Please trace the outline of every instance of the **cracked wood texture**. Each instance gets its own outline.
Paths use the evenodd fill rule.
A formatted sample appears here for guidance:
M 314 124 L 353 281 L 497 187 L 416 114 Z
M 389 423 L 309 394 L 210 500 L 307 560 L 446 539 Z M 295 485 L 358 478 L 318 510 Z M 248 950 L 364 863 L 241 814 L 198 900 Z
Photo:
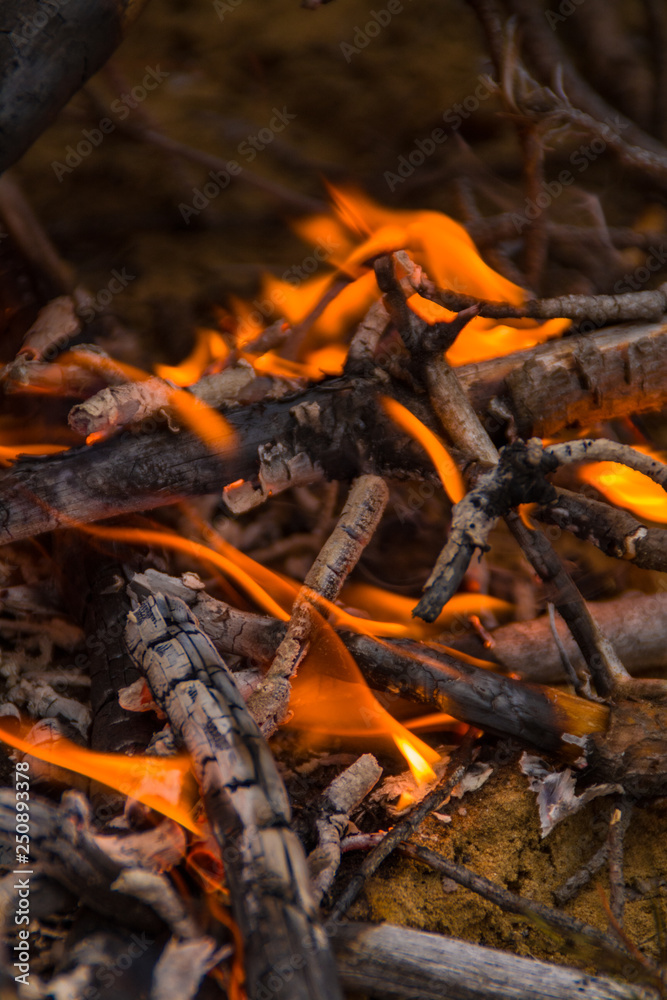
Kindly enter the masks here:
M 224 446 L 214 453 L 185 430 L 176 435 L 163 428 L 144 434 L 123 433 L 101 444 L 39 459 L 22 459 L 0 475 L 0 542 L 9 542 L 61 527 L 169 504 L 188 497 L 218 492 L 235 479 L 255 479 L 259 470 L 258 448 L 280 440 L 292 454 L 305 453 L 320 465 L 327 477 L 350 480 L 363 473 L 431 479 L 435 475 L 422 450 L 401 434 L 377 407 L 376 392 L 387 393 L 386 382 L 331 377 L 290 397 L 229 409 L 224 414 L 238 432 L 238 447 Z M 615 327 L 587 336 L 574 337 L 491 361 L 457 368 L 457 375 L 475 408 L 490 429 L 488 407 L 495 396 L 504 400 L 522 435 L 552 434 L 569 423 L 585 423 L 611 416 L 660 408 L 667 393 L 667 324 Z M 433 429 L 438 429 L 424 397 L 416 397 L 396 382 L 395 395 Z M 313 419 L 303 420 L 306 409 L 298 404 L 317 404 Z
M 243 938 L 248 1000 L 263 1000 L 288 985 L 289 1000 L 342 1000 L 334 962 L 323 928 L 318 923 L 302 846 L 289 826 L 291 815 L 288 797 L 270 750 L 245 705 L 226 666 L 184 603 L 176 598 L 160 595 L 146 599 L 129 617 L 126 635 L 129 649 L 146 676 L 154 696 L 166 714 L 176 734 L 190 754 L 204 798 L 208 818 L 220 847 L 234 914 Z

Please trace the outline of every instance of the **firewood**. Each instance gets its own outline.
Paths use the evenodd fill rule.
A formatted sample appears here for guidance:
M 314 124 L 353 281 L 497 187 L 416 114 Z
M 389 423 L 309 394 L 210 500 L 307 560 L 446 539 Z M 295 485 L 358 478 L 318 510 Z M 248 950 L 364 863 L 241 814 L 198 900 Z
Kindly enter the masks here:
M 352 382 L 344 378 L 329 378 L 289 398 L 225 410 L 225 416 L 238 433 L 238 448 L 229 443 L 214 454 L 187 430 L 175 435 L 163 428 L 140 436 L 125 432 L 107 442 L 39 459 L 24 458 L 0 475 L 0 497 L 4 542 L 27 537 L 61 526 L 164 505 L 186 497 L 220 492 L 225 485 L 240 479 L 252 481 L 258 472 L 258 448 L 268 442 L 284 442 L 289 455 L 304 454 L 330 478 L 350 479 L 364 471 L 380 475 L 422 478 L 434 476 L 422 453 L 411 447 L 374 402 L 378 384 L 358 377 Z M 507 393 L 507 404 L 521 434 L 549 434 L 565 425 L 658 408 L 663 405 L 667 389 L 662 361 L 667 343 L 667 325 L 608 328 L 590 337 L 571 338 L 491 361 L 462 367 L 455 371 L 475 409 L 484 414 L 493 398 Z M 396 398 L 415 408 L 423 422 L 433 424 L 429 412 L 397 386 Z M 303 424 L 304 409 L 292 412 L 297 405 L 318 406 L 319 425 Z M 363 439 L 358 435 L 361 421 L 366 428 Z M 581 387 L 590 373 L 590 388 Z
M 570 1000 L 574 995 L 583 1000 L 658 1000 L 658 991 L 632 981 L 625 984 L 609 977 L 592 976 L 575 969 L 517 956 L 438 935 L 387 924 L 377 926 L 349 923 L 339 925 L 333 941 L 342 982 L 348 989 L 405 1000 L 418 996 L 423 1000 L 442 1000 L 444 995 L 450 1000 Z
M 293 676 L 308 650 L 312 621 L 312 608 L 317 606 L 317 597 L 321 595 L 329 601 L 334 601 L 338 596 L 348 575 L 357 563 L 381 518 L 388 499 L 388 491 L 384 480 L 374 476 L 361 476 L 352 486 L 349 496 L 334 530 L 323 546 L 305 578 L 304 585 L 297 595 L 285 636 L 278 647 L 262 687 L 251 698 L 248 707 L 266 737 L 270 737 L 287 714 L 290 694 L 289 678 Z
M 297 1000 L 340 997 L 334 965 L 323 930 L 318 925 L 302 847 L 290 828 L 290 804 L 271 753 L 237 691 L 230 673 L 184 603 L 162 595 L 149 598 L 130 614 L 126 634 L 129 649 L 144 672 L 155 697 L 190 754 L 205 800 L 208 817 L 221 850 L 235 918 L 243 938 L 248 995 L 251 1000 L 264 996 L 287 961 L 290 975 L 290 996 Z

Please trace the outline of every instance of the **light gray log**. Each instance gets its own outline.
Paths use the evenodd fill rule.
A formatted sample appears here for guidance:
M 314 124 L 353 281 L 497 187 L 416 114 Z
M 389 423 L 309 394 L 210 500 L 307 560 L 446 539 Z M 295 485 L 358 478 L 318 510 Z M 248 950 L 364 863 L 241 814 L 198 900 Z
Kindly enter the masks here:
M 376 926 L 351 923 L 340 925 L 332 938 L 341 978 L 346 989 L 357 990 L 372 997 L 429 1000 L 573 1000 L 658 1000 L 658 991 L 638 984 L 624 983 L 605 977 L 591 976 L 577 969 L 554 965 L 437 935 L 388 924 Z

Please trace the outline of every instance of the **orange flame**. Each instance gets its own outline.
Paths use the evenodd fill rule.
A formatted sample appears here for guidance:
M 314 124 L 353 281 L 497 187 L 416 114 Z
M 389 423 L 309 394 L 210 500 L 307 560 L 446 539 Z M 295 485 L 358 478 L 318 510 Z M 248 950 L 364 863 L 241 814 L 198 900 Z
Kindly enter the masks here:
M 657 522 L 667 522 L 667 492 L 657 483 L 643 474 L 618 463 L 610 462 L 598 462 L 584 465 L 578 468 L 578 475 L 584 481 L 596 487 L 610 502 L 630 510 L 640 517 Z M 663 462 L 665 457 L 645 447 L 634 446 L 636 450 Z
M 130 757 L 95 752 L 78 746 L 62 737 L 49 744 L 34 745 L 0 727 L 0 740 L 18 750 L 51 764 L 70 770 L 106 785 L 140 802 L 180 824 L 199 837 L 201 830 L 192 819 L 190 813 L 195 801 L 188 801 L 185 779 L 190 769 L 189 757 L 183 754 L 167 758 L 142 756 Z
M 199 328 L 196 332 L 195 344 L 191 352 L 185 359 L 175 366 L 156 364 L 154 368 L 156 375 L 175 384 L 180 387 L 185 387 L 193 384 L 198 381 L 212 363 L 221 361 L 230 353 L 223 338 L 217 330 Z
M 436 435 L 427 427 L 409 410 L 393 398 L 383 396 L 379 397 L 380 404 L 389 417 L 403 430 L 417 440 L 427 452 L 436 468 L 444 489 L 452 503 L 458 503 L 465 495 L 465 488 L 461 474 L 445 447 Z
M 337 218 L 319 216 L 298 225 L 296 230 L 309 242 L 337 246 L 328 261 L 352 279 L 325 308 L 312 325 L 305 347 L 311 349 L 324 342 L 344 339 L 347 332 L 380 296 L 369 261 L 377 255 L 405 249 L 440 287 L 481 298 L 520 305 L 526 298 L 525 291 L 491 269 L 482 259 L 464 228 L 444 214 L 433 211 L 397 211 L 378 206 L 360 192 L 330 189 Z M 563 332 L 569 325 L 569 319 L 556 319 L 541 323 L 530 319 L 510 320 L 502 325 L 491 319 L 476 317 L 467 324 L 464 334 L 446 354 L 452 364 L 459 365 L 502 355 L 538 344 Z M 336 273 L 332 271 L 298 285 L 270 277 L 264 281 L 264 294 L 290 323 L 297 324 L 303 321 L 330 288 Z M 453 313 L 415 294 L 409 300 L 410 307 L 429 323 L 452 320 Z
M 331 627 L 314 608 L 310 605 L 311 640 L 308 652 L 296 676 L 292 681 L 291 717 L 289 725 L 314 733 L 369 737 L 390 736 L 408 763 L 417 781 L 431 780 L 435 776 L 431 766 L 440 758 L 433 749 L 409 731 L 383 708 L 372 693 L 352 656 Z

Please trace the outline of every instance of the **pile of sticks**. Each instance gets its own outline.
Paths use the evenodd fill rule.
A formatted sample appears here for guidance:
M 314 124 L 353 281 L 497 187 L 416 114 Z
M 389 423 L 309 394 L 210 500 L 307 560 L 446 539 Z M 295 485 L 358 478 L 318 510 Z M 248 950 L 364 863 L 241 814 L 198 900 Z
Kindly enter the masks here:
M 623 839 L 634 803 L 667 795 L 667 681 L 645 674 L 665 672 L 667 594 L 629 594 L 610 603 L 587 603 L 546 535 L 518 513 L 528 503 L 534 520 L 561 528 L 641 570 L 667 571 L 667 532 L 586 494 L 553 484 L 554 474 L 586 460 L 619 462 L 667 489 L 667 466 L 617 441 L 575 437 L 580 428 L 661 410 L 666 400 L 667 285 L 648 291 L 533 298 L 520 308 L 440 289 L 404 251 L 379 255 L 373 264 L 380 297 L 351 336 L 343 373 L 311 384 L 265 379 L 259 388 L 241 362 L 190 387 L 189 395 L 213 408 L 233 432 L 214 444 L 181 427 L 171 385 L 156 377 L 135 384 L 94 345 L 84 345 L 86 293 L 59 259 L 10 180 L 0 181 L 0 210 L 13 239 L 49 276 L 60 294 L 45 306 L 1 378 L 8 398 L 26 385 L 60 384 L 66 397 L 83 399 L 69 413 L 72 430 L 105 439 L 42 458 L 21 457 L 0 474 L 0 539 L 14 559 L 28 561 L 22 543 L 57 529 L 48 554 L 65 569 L 56 583 L 6 587 L 4 632 L 42 630 L 49 641 L 82 657 L 55 685 L 56 670 L 27 671 L 20 655 L 4 668 L 6 737 L 23 710 L 41 721 L 30 732 L 30 769 L 40 787 L 30 799 L 30 913 L 40 926 L 40 976 L 31 979 L 31 996 L 94 997 L 104 976 L 154 1000 L 215 996 L 335 1000 L 346 990 L 377 997 L 654 999 L 664 994 L 664 971 L 629 940 L 624 930 Z M 481 730 L 542 752 L 581 775 L 588 795 L 612 793 L 616 806 L 605 845 L 558 893 L 561 906 L 608 863 L 611 892 L 607 933 L 495 884 L 419 843 L 419 825 L 471 779 Z M 465 486 L 414 614 L 434 623 L 501 520 L 543 586 L 552 616 L 451 638 L 450 644 L 367 635 L 340 607 L 342 589 L 378 530 L 395 483 L 439 484 L 426 453 L 387 416 L 387 396 L 446 439 Z M 323 627 L 349 652 L 371 688 L 450 714 L 470 727 L 436 784 L 390 831 L 354 832 L 353 818 L 376 786 L 383 768 L 370 753 L 349 762 L 296 816 L 271 741 L 289 718 L 292 683 Z M 321 491 L 320 523 L 302 543 L 316 555 L 287 614 L 247 611 L 229 584 L 224 602 L 161 550 L 165 533 L 143 527 L 143 554 L 127 547 L 135 526 L 92 523 L 148 512 L 169 526 L 174 504 L 214 496 L 230 522 L 288 491 L 312 488 Z M 371 875 L 395 851 L 545 929 L 606 974 L 595 976 L 415 930 L 355 923 L 345 916 Z M 539 82 L 529 74 L 493 0 L 471 0 L 487 38 L 506 105 L 518 123 L 526 161 L 527 191 L 537 193 L 544 174 L 543 132 L 566 123 L 605 140 L 620 161 L 661 189 L 667 184 L 667 150 L 629 120 L 622 136 L 603 131 L 601 104 L 567 63 L 558 87 L 546 79 L 558 58 L 527 2 L 508 2 L 531 42 Z M 93 781 L 54 799 L 63 777 L 41 745 L 63 734 L 95 751 L 156 759 L 178 785 L 181 750 L 189 756 L 198 819 L 157 818 L 144 791 L 130 802 Z M 444 354 L 474 316 L 502 319 L 570 317 L 580 330 L 556 342 L 454 370 Z M 548 252 L 587 241 L 587 251 L 649 244 L 653 235 L 606 229 L 574 232 L 539 215 L 522 235 L 528 279 L 539 288 Z M 6 875 L 0 881 L 0 916 L 7 928 L 15 912 L 16 788 L 0 790 L 0 838 Z M 504 251 L 517 231 L 510 213 L 469 220 L 469 229 L 500 267 L 513 268 Z M 415 292 L 458 314 L 450 323 L 426 324 L 407 304 Z M 33 140 L 49 114 L 45 97 L 2 161 L 9 164 Z M 196 160 L 196 154 L 165 137 L 142 130 L 134 137 Z M 2 989 L 17 996 L 10 939 L 0 965 Z M 257 351 L 283 344 L 290 334 L 280 323 L 257 338 Z M 339 868 L 350 845 L 368 849 L 352 878 Z M 348 497 L 337 518 L 326 483 L 345 483 Z M 47 938 L 62 939 L 66 926 L 71 959 Z M 203 540 L 215 549 L 216 531 L 207 521 Z M 101 43 L 91 55 L 91 67 L 109 54 Z M 65 361 L 57 355 L 72 340 L 79 344 Z M 62 79 L 61 104 L 75 84 Z M 566 430 L 574 439 L 543 444 Z

